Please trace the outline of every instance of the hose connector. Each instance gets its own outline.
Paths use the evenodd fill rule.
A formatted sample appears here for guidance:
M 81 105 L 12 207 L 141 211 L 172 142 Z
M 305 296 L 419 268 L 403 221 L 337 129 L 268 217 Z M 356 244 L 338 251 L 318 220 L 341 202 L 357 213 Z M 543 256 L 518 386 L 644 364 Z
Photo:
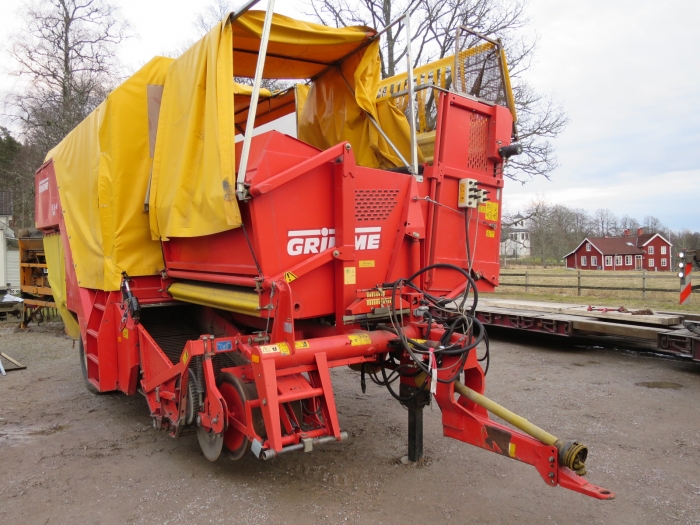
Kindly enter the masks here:
M 559 453 L 559 464 L 573 470 L 578 476 L 584 476 L 587 472 L 585 467 L 585 463 L 588 454 L 588 450 L 586 446 L 575 441 L 569 441 L 565 443 L 561 440 L 557 440 L 554 444 Z

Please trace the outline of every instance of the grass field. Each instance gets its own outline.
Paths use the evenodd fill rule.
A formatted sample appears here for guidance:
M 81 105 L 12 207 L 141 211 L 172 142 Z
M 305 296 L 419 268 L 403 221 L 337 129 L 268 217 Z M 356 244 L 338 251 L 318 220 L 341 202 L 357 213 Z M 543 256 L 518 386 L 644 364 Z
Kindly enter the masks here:
M 679 306 L 679 280 L 675 272 L 646 272 L 632 271 L 628 272 L 580 271 L 582 289 L 579 297 L 577 288 L 579 272 L 558 268 L 529 268 L 527 269 L 501 269 L 501 283 L 496 292 L 497 297 L 520 299 L 532 299 L 585 304 L 598 304 L 608 306 L 619 306 L 700 313 L 700 293 L 694 293 L 687 305 Z M 646 298 L 642 294 L 643 275 L 646 275 Z M 584 288 L 589 286 L 603 288 L 620 288 L 620 290 L 598 289 L 593 290 Z M 526 281 L 525 273 L 527 273 L 527 289 L 524 285 Z M 652 289 L 665 291 L 648 291 Z

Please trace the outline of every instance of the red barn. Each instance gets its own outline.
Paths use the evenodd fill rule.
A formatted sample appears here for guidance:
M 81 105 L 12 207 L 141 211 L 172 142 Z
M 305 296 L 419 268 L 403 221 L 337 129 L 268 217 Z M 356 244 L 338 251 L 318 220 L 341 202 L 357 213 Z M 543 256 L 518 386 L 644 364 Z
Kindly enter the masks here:
M 608 271 L 623 270 L 673 271 L 672 256 L 672 244 L 660 234 L 644 234 L 642 229 L 638 229 L 636 237 L 630 234 L 628 229 L 622 237 L 585 238 L 577 248 L 565 256 L 567 268 L 587 270 L 604 270 Z

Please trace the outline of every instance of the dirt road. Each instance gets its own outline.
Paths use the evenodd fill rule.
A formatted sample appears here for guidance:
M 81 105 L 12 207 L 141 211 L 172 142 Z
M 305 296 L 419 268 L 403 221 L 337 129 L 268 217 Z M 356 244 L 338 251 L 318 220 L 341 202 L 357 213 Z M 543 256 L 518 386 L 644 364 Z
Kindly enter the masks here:
M 425 409 L 425 462 L 419 466 L 404 466 L 397 461 L 406 451 L 406 412 L 384 389 L 369 383 L 366 395 L 361 393 L 358 374 L 346 369 L 334 370 L 333 379 L 342 426 L 352 437 L 347 443 L 320 446 L 311 454 L 290 454 L 265 463 L 250 457 L 235 463 L 223 458 L 212 464 L 201 455 L 195 433 L 174 440 L 153 428 L 142 396 L 92 395 L 84 388 L 73 343 L 52 326 L 19 333 L 10 325 L 0 325 L 0 347 L 30 367 L 0 379 L 0 524 L 117 524 L 330 523 L 621 524 L 700 523 L 700 366 L 643 354 L 607 349 L 577 347 L 565 340 L 556 345 L 500 339 L 492 343 L 492 364 L 487 379 L 487 395 L 561 437 L 576 438 L 590 446 L 589 480 L 617 492 L 617 500 L 604 503 L 543 483 L 533 467 L 442 437 L 439 408 Z

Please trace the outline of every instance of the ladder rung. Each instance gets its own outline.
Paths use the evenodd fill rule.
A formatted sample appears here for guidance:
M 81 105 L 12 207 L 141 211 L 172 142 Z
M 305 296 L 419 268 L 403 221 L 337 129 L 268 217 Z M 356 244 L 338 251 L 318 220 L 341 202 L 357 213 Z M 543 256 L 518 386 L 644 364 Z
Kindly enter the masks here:
M 87 334 L 97 339 L 98 337 L 98 333 L 96 330 L 92 329 L 87 329 Z

